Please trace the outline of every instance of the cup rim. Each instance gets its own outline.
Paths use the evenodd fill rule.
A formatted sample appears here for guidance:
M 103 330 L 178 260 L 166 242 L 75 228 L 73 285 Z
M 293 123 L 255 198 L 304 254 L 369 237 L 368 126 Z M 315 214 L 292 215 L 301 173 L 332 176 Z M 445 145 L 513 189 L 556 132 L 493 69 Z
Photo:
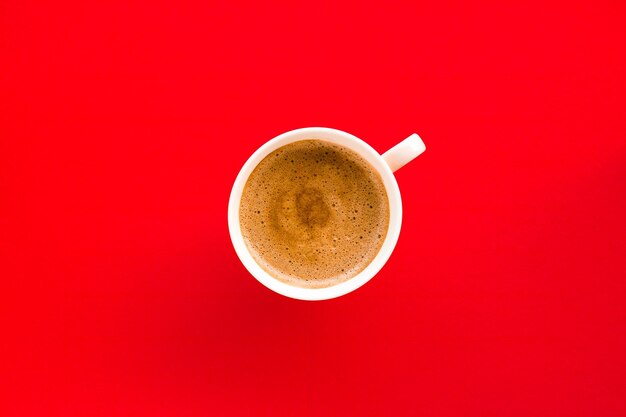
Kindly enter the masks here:
M 380 154 L 360 138 L 341 130 L 323 127 L 306 127 L 292 130 L 281 134 L 266 142 L 251 155 L 239 171 L 231 191 L 228 208 L 228 225 L 232 244 L 239 258 L 250 274 L 266 287 L 280 294 L 291 298 L 309 301 L 331 299 L 347 294 L 361 287 L 375 276 L 388 260 L 396 245 L 400 231 L 402 219 L 402 207 L 400 191 L 395 176 Z M 323 288 L 303 288 L 284 283 L 267 272 L 254 260 L 242 236 L 239 218 L 239 211 L 243 190 L 250 174 L 265 157 L 275 150 L 290 143 L 309 139 L 316 139 L 329 141 L 346 147 L 356 152 L 375 168 L 381 177 L 389 200 L 390 218 L 386 237 L 377 255 L 365 268 L 355 276 L 339 284 Z

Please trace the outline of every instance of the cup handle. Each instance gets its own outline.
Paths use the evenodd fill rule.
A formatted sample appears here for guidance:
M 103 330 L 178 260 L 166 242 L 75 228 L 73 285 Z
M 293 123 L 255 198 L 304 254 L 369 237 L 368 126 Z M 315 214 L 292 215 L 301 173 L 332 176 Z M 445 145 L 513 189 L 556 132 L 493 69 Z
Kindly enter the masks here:
M 424 143 L 420 137 L 415 133 L 413 133 L 407 138 L 390 149 L 381 156 L 389 166 L 393 172 L 398 170 L 425 151 L 426 148 Z

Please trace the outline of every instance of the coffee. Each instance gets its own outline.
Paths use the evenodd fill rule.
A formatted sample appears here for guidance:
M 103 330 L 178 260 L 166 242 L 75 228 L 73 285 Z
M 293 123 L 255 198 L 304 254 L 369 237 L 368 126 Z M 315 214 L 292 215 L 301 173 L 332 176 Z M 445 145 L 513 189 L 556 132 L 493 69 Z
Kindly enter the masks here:
M 327 141 L 313 139 L 295 142 L 284 146 L 273 152 L 260 162 L 249 177 L 242 193 L 239 217 L 244 240 L 254 260 L 272 276 L 291 285 L 308 288 L 322 288 L 338 284 L 352 278 L 369 265 L 379 252 L 387 232 L 389 221 L 389 206 L 387 194 L 381 177 L 367 161 L 350 149 Z

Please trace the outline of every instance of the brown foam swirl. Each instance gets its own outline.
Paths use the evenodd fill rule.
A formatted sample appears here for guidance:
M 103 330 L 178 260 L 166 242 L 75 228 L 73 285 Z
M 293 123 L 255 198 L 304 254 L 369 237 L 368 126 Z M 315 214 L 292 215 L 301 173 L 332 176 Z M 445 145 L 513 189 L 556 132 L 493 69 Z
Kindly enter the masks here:
M 243 237 L 250 252 L 259 265 L 273 276 L 289 284 L 307 288 L 322 288 L 338 284 L 355 276 L 372 261 L 382 246 L 389 223 L 389 207 L 387 195 L 381 178 L 371 165 L 354 152 L 344 147 L 321 140 L 312 139 L 292 143 L 276 150 L 257 165 L 245 185 L 240 206 L 240 220 Z

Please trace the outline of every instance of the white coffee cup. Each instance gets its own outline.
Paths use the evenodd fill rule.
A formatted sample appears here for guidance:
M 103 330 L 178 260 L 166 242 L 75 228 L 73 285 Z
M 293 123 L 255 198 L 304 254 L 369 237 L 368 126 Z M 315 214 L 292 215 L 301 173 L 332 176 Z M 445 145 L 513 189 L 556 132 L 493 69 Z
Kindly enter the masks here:
M 360 287 L 370 280 L 383 266 L 389 258 L 397 242 L 401 228 L 402 214 L 402 205 L 400 192 L 393 173 L 425 151 L 425 145 L 417 134 L 413 134 L 381 155 L 364 141 L 348 133 L 335 129 L 319 127 L 311 127 L 293 130 L 282 134 L 265 143 L 248 159 L 238 174 L 230 195 L 228 211 L 228 221 L 230 236 L 236 252 L 244 266 L 260 282 L 271 290 L 288 297 L 304 300 L 323 300 L 342 296 Z M 249 176 L 257 165 L 268 155 L 277 149 L 290 143 L 308 139 L 319 139 L 338 144 L 356 152 L 373 166 L 380 174 L 389 199 L 390 216 L 388 230 L 381 249 L 369 265 L 353 278 L 333 286 L 322 288 L 305 288 L 293 286 L 279 280 L 268 273 L 254 260 L 245 243 L 241 231 L 239 212 L 242 193 Z

